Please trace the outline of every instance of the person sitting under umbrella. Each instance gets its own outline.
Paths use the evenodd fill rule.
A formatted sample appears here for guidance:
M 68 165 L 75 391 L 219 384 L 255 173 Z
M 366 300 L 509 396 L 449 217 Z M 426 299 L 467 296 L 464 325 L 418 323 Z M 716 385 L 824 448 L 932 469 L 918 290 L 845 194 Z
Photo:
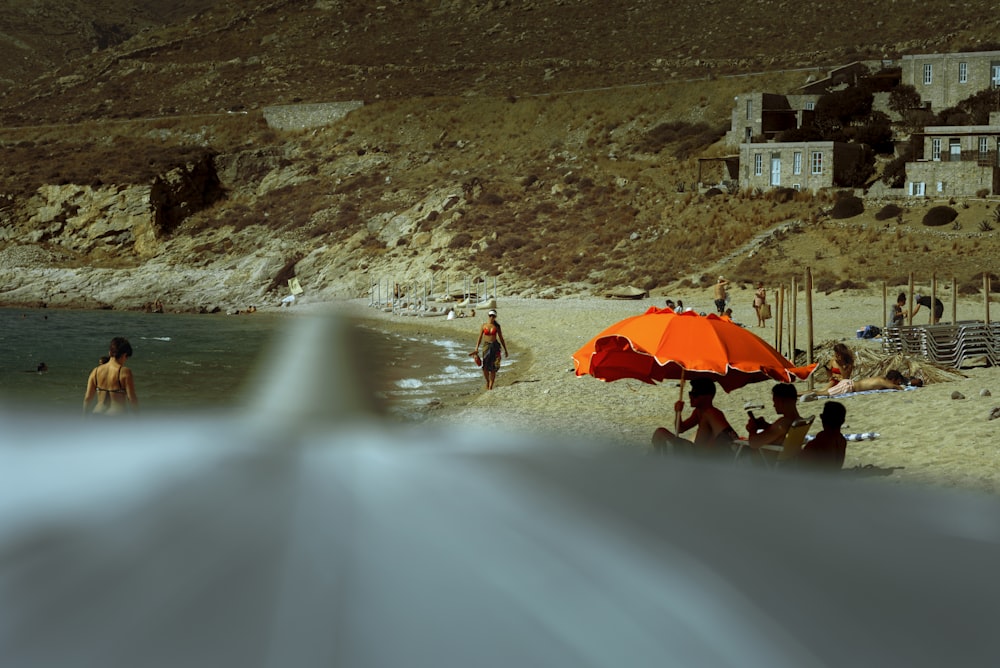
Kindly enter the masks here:
M 789 383 L 778 383 L 772 387 L 772 398 L 774 409 L 781 416 L 771 424 L 759 417 L 750 417 L 746 426 L 749 434 L 748 445 L 752 448 L 758 448 L 764 445 L 782 445 L 789 429 L 795 421 L 801 419 L 797 407 L 798 396 L 795 386 Z
M 716 383 L 708 379 L 697 378 L 692 380 L 689 396 L 693 411 L 690 416 L 680 422 L 679 432 L 683 433 L 695 425 L 698 427 L 693 444 L 663 427 L 658 428 L 653 434 L 652 445 L 658 451 L 664 451 L 669 445 L 689 447 L 693 445 L 696 454 L 721 455 L 731 455 L 731 443 L 739 438 L 721 410 L 713 405 L 714 398 L 716 394 Z M 682 413 L 685 403 L 679 399 L 675 404 L 675 412 Z

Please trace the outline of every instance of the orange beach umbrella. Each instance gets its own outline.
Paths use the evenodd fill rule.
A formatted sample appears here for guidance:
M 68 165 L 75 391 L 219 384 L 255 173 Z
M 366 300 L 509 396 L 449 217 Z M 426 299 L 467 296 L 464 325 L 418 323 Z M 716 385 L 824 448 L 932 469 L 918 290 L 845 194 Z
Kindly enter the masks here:
M 727 393 L 750 383 L 768 380 L 787 382 L 807 378 L 817 366 L 796 367 L 769 344 L 748 330 L 713 314 L 702 316 L 690 311 L 678 314 L 668 308 L 650 307 L 645 313 L 625 319 L 605 329 L 577 351 L 573 356 L 577 376 L 590 375 L 607 382 L 631 377 L 651 384 L 669 379 L 689 380 L 697 377 L 715 380 Z

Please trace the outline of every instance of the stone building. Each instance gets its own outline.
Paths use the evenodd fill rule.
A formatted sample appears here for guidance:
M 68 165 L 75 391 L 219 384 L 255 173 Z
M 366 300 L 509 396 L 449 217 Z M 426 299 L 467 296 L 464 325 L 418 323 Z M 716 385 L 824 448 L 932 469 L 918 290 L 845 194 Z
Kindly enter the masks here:
M 1000 51 L 962 53 L 905 55 L 901 57 L 901 83 L 913 86 L 925 104 L 933 110 L 938 111 L 954 106 L 959 102 L 983 90 L 1000 87 Z
M 735 96 L 730 129 L 725 140 L 731 146 L 735 146 L 753 141 L 765 141 L 774 140 L 782 131 L 803 127 L 811 122 L 814 108 L 821 94 L 787 95 L 769 93 L 753 92 Z
M 816 192 L 820 189 L 848 185 L 863 153 L 863 147 L 859 145 L 832 141 L 745 143 L 740 145 L 740 163 L 739 184 L 741 190 L 768 190 L 780 187 Z
M 983 194 L 995 195 L 1000 193 L 1000 112 L 992 112 L 989 125 L 967 126 L 931 126 L 924 128 L 922 135 L 924 151 L 920 159 L 906 164 L 906 191 L 909 196 L 920 197 L 971 197 Z

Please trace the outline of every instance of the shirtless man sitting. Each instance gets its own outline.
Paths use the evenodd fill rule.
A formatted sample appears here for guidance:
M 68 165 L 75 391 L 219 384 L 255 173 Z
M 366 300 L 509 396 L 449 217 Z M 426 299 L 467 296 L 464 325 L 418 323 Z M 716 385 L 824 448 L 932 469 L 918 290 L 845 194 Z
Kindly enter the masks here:
M 662 450 L 669 445 L 691 447 L 696 454 L 719 455 L 731 455 L 730 444 L 739 438 L 738 434 L 733 430 L 722 411 L 713 405 L 716 389 L 714 381 L 706 379 L 692 379 L 689 395 L 692 409 L 691 415 L 681 421 L 679 432 L 682 433 L 694 426 L 698 427 L 693 444 L 663 427 L 657 429 L 653 434 L 652 443 L 655 449 Z M 678 400 L 674 406 L 676 414 L 684 410 L 684 401 Z
M 794 385 L 787 383 L 778 383 L 772 387 L 772 399 L 774 410 L 781 416 L 771 424 L 762 418 L 751 416 L 746 426 L 749 434 L 748 444 L 752 448 L 758 448 L 764 445 L 779 445 L 783 444 L 788 431 L 796 420 L 801 418 L 797 408 L 798 395 Z

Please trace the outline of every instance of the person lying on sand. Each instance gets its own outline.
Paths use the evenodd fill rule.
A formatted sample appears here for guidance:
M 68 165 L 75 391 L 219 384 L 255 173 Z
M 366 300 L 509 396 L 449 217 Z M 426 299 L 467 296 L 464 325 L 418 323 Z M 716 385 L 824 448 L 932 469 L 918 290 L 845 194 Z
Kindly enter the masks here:
M 834 396 L 857 392 L 876 390 L 902 390 L 904 385 L 920 386 L 924 385 L 920 379 L 908 379 L 899 372 L 891 369 L 886 375 L 863 378 L 855 380 L 845 379 L 824 390 L 818 390 L 804 394 L 804 400 L 807 401 L 818 396 Z

